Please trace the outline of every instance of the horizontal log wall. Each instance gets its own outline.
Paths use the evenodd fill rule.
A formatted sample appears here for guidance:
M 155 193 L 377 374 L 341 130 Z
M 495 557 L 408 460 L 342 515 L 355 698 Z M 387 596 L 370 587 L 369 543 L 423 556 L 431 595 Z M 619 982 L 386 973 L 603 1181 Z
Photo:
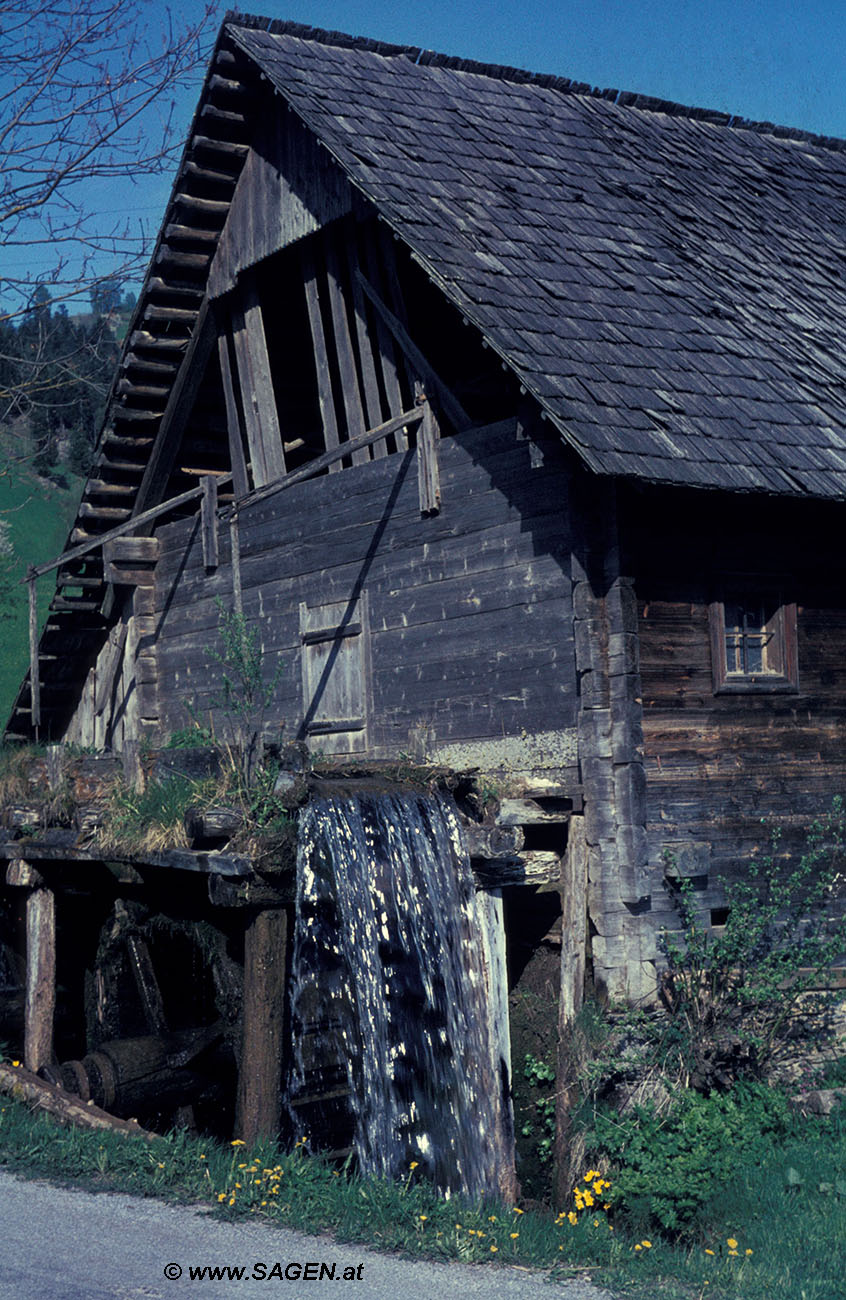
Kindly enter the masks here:
M 458 745 L 500 756 L 484 765 L 568 769 L 575 780 L 575 694 L 567 502 L 568 477 L 559 454 L 543 468 L 532 469 L 529 447 L 512 422 L 448 439 L 441 444 L 441 514 L 421 518 L 414 450 L 316 479 L 240 508 L 238 523 L 242 598 L 246 617 L 259 627 L 267 675 L 281 662 L 282 672 L 271 710 L 273 725 L 284 740 L 294 739 L 303 720 L 300 608 L 350 602 L 351 617 L 359 619 L 355 599 L 367 592 L 369 705 L 364 749 L 372 758 L 395 757 L 401 752 L 442 756 Z M 221 528 L 220 567 L 211 575 L 203 569 L 199 523 L 195 520 L 171 524 L 160 531 L 156 626 L 162 730 L 166 732 L 186 724 L 186 701 L 203 717 L 220 674 L 207 653 L 217 642 L 218 596 L 231 608 L 232 586 L 228 528 Z M 548 737 L 533 749 L 526 738 Z
M 785 827 L 784 848 L 795 850 L 808 823 L 846 789 L 846 674 L 846 575 L 841 542 L 844 519 L 842 506 L 783 501 L 650 492 L 629 496 L 627 512 L 625 564 L 634 577 L 639 619 L 644 752 L 647 781 L 648 834 L 652 889 L 650 918 L 655 928 L 677 924 L 662 883 L 664 849 L 675 855 L 676 870 L 693 877 L 704 920 L 723 905 L 724 895 L 717 878 L 742 873 L 749 854 L 767 848 L 770 833 L 761 818 Z M 721 581 L 734 575 L 758 575 L 762 586 L 768 580 L 798 605 L 799 694 L 714 694 L 707 604 Z

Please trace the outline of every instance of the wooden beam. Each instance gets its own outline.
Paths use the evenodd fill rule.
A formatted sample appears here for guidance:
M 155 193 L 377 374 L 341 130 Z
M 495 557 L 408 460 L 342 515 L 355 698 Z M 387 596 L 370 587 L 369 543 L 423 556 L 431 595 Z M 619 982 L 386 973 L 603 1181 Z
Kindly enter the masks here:
M 229 521 L 230 535 L 230 548 L 233 596 L 233 607 L 237 615 L 243 616 L 243 603 L 241 574 L 239 518 L 237 508 L 231 516 Z
M 584 816 L 572 816 L 569 823 L 567 847 L 562 866 L 561 890 L 562 908 L 562 939 L 558 1023 L 558 1052 L 556 1096 L 556 1123 L 554 1157 L 554 1194 L 559 1208 L 568 1203 L 574 1179 L 580 1172 L 575 1166 L 578 1153 L 573 1145 L 572 1112 L 579 1098 L 577 1073 L 581 1065 L 573 1043 L 574 1023 L 583 1003 L 586 962 L 588 859 Z
M 427 515 L 437 513 L 440 508 L 440 484 L 438 450 L 440 434 L 437 422 L 431 404 L 426 398 L 421 386 L 415 386 L 415 399 L 418 405 L 423 405 L 424 413 L 417 436 L 419 505 L 421 513 Z
M 375 311 L 376 334 L 383 378 L 390 414 L 395 415 L 402 411 L 403 402 L 393 338 L 379 313 Z M 368 277 L 373 285 L 377 285 L 379 268 L 375 240 L 370 230 L 365 233 L 365 254 Z M 396 436 L 397 449 L 405 450 L 408 445 L 407 437 L 399 432 Z M 361 286 L 356 276 L 352 276 L 356 286 L 361 292 Z
M 29 612 L 28 626 L 29 630 L 31 710 L 31 721 L 37 742 L 39 737 L 40 719 L 40 684 L 38 654 L 38 623 L 36 579 L 38 575 L 35 567 L 29 566 L 28 573 Z
M 468 428 L 471 422 L 459 401 L 437 374 L 396 316 L 389 309 L 360 270 L 356 270 L 356 275 L 369 299 L 412 365 L 426 385 L 433 390 L 437 401 L 446 416 L 458 431 Z
M 501 891 L 478 891 L 475 897 L 476 917 L 480 935 L 482 960 L 486 989 L 484 1010 L 487 1015 L 491 1057 L 492 1097 L 496 1118 L 496 1133 L 487 1135 L 494 1143 L 497 1155 L 498 1192 L 506 1203 L 513 1203 L 518 1193 L 515 1163 L 514 1125 L 511 1095 L 511 1044 L 503 902 Z
M 55 914 L 55 897 L 51 889 L 37 888 L 30 893 L 26 902 L 26 974 L 24 1058 L 26 1067 L 35 1073 L 53 1060 L 53 1031 L 55 1008 L 56 937 Z
M 330 452 L 339 445 L 339 434 L 333 396 L 328 356 L 320 306 L 316 267 L 313 254 L 312 241 L 306 240 L 303 245 L 301 255 L 305 296 L 311 334 L 318 389 L 318 396 L 325 448 Z M 341 468 L 339 461 L 333 461 L 329 470 L 337 470 Z
M 233 317 L 234 346 L 254 482 L 258 488 L 285 474 L 285 459 L 255 273 L 251 272 L 240 277 L 243 283 L 236 295 Z
M 249 483 L 244 455 L 241 423 L 235 391 L 230 351 L 231 333 L 231 321 L 224 329 L 218 324 L 218 352 L 224 395 L 227 428 L 233 484 L 236 498 L 246 496 L 249 490 Z
M 359 387 L 349 321 L 341 281 L 339 259 L 333 233 L 329 231 L 323 233 L 329 301 L 333 327 L 334 339 L 347 427 L 347 439 L 351 442 L 365 432 L 367 426 Z M 353 464 L 366 463 L 370 458 L 368 448 L 360 446 L 352 455 Z
M 175 508 L 199 499 L 203 491 L 202 487 L 196 487 L 132 517 L 116 527 L 98 536 L 87 536 L 85 541 L 65 552 L 54 560 L 43 565 L 35 566 L 31 569 L 32 576 L 38 577 L 58 567 L 62 564 L 79 558 L 115 539 L 124 536 L 137 528 L 145 526 L 157 518 Z M 222 485 L 230 480 L 230 474 L 218 479 L 218 484 Z
M 372 428 L 381 422 L 382 410 L 372 345 L 367 323 L 364 296 L 355 274 L 358 263 L 354 224 L 347 223 L 345 249 L 351 285 L 353 319 L 362 378 L 365 415 L 364 428 Z M 372 445 L 374 458 L 384 457 L 387 453 L 386 443 L 382 440 Z M 400 407 L 390 409 L 390 414 L 399 414 Z
M 297 484 L 314 476 L 350 454 L 357 446 L 366 446 L 421 419 L 425 413 L 422 405 L 396 416 L 364 434 L 353 442 L 340 444 L 334 450 L 328 451 L 300 468 L 291 472 L 277 482 L 251 494 L 249 500 L 250 505 Z
M 260 911 L 248 922 L 245 933 L 244 991 L 243 1002 L 243 1042 L 239 1075 L 235 1132 L 249 1147 L 261 1138 L 277 1139 L 280 1125 L 286 953 L 288 929 L 287 911 L 278 908 Z
M 202 479 L 201 516 L 201 529 L 203 564 L 207 570 L 217 568 L 219 561 L 217 508 L 217 481 L 215 476 L 207 475 Z

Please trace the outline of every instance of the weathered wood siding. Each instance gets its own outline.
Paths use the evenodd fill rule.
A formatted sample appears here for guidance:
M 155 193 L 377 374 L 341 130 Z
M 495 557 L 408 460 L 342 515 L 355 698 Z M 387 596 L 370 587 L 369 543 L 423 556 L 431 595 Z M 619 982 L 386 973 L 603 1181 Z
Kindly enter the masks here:
M 209 296 L 214 299 L 232 288 L 240 272 L 349 211 L 352 206 L 352 189 L 341 171 L 292 112 L 284 110 L 277 97 L 268 96 L 257 122 L 254 141 L 243 168 L 209 276 Z
M 846 575 L 842 547 L 843 507 L 712 495 L 659 494 L 649 491 L 628 498 L 625 564 L 634 577 L 639 613 L 640 654 L 652 915 L 656 927 L 673 919 L 661 882 L 665 848 L 676 856 L 678 869 L 693 877 L 705 919 L 724 902 L 717 877 L 742 873 L 749 854 L 769 844 L 763 817 L 786 828 L 784 847 L 795 847 L 803 828 L 846 787 Z M 779 585 L 786 598 L 798 603 L 799 694 L 714 694 L 707 605 L 717 583 L 734 575 L 754 575 Z
M 303 639 L 327 621 L 311 611 L 329 608 L 326 618 L 351 642 L 360 622 L 364 701 L 353 681 L 338 707 L 365 713 L 363 728 L 331 736 L 311 735 L 311 748 L 396 758 L 401 752 L 493 768 L 569 771 L 574 782 L 576 698 L 570 588 L 569 479 L 561 452 L 551 442 L 544 463 L 518 435 L 514 421 L 444 440 L 440 447 L 442 512 L 421 518 L 415 450 L 324 476 L 240 507 L 238 525 L 244 613 L 260 630 L 267 675 L 281 662 L 282 673 L 271 709 L 271 727 L 286 741 L 299 735 L 304 720 Z M 186 724 L 188 701 L 202 718 L 220 674 L 207 652 L 218 643 L 218 597 L 231 609 L 233 588 L 227 527 L 221 529 L 220 565 L 213 574 L 203 569 L 199 520 L 185 520 L 161 529 L 156 606 L 161 723 L 164 733 Z

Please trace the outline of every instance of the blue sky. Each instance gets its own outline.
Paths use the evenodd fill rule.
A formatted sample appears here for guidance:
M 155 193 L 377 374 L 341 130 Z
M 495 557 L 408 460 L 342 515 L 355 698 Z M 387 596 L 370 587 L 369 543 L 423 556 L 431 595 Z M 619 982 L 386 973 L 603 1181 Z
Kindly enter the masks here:
M 605 87 L 613 87 L 846 138 L 846 3 L 842 0 L 808 0 L 802 8 L 795 0 L 558 0 L 433 0 L 423 4 L 400 4 L 382 0 L 258 0 L 261 14 L 399 43 L 421 45 L 450 54 L 548 72 Z M 170 189 L 165 178 L 133 186 L 128 183 L 90 189 L 89 208 L 105 215 L 119 211 L 156 233 Z M 197 98 L 197 82 L 175 102 L 175 121 L 184 136 Z M 190 18 L 202 12 L 203 0 L 182 0 L 178 13 Z M 166 22 L 167 3 L 147 0 L 145 12 Z

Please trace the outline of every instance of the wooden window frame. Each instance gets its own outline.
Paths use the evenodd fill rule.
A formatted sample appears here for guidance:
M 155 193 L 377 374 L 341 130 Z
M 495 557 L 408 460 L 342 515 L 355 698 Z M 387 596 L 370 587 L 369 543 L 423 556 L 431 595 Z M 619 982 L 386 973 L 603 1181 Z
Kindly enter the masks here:
M 709 622 L 714 695 L 747 694 L 796 694 L 799 690 L 797 624 L 797 607 L 795 602 L 785 600 L 781 592 L 769 582 L 753 577 L 734 581 L 721 590 L 709 603 Z M 768 624 L 777 641 L 780 661 L 780 672 L 743 673 L 730 672 L 727 664 L 725 608 L 727 603 L 748 598 L 751 594 L 774 605 L 776 612 Z

